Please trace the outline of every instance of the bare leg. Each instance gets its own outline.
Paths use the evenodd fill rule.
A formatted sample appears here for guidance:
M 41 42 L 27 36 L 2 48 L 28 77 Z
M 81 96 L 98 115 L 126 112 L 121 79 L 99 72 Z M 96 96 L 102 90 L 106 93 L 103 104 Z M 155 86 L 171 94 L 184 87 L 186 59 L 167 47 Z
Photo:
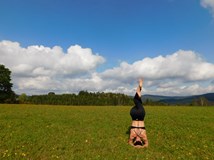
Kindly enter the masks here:
M 139 84 L 137 88 L 137 91 L 136 91 L 139 97 L 141 97 L 141 91 L 143 84 L 143 79 L 140 79 L 139 82 Z

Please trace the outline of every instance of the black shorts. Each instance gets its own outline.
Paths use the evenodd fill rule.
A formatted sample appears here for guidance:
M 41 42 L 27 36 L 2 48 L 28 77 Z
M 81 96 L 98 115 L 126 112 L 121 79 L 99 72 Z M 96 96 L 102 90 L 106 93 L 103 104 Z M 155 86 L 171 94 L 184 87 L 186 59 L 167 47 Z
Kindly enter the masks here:
M 130 109 L 130 114 L 132 118 L 132 120 L 138 120 L 143 121 L 145 116 L 145 112 L 144 107 L 143 107 L 141 98 L 139 97 L 137 93 L 136 92 L 134 99 L 133 98 L 135 105 L 136 106 L 132 107 L 131 111 Z

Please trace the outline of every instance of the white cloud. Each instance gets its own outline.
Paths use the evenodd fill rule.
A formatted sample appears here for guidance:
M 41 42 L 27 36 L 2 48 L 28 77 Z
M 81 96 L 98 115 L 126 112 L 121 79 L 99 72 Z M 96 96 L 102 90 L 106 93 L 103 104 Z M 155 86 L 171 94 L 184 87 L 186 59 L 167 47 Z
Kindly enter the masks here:
M 15 91 L 19 92 L 28 92 L 30 89 L 32 93 L 37 92 L 44 92 L 50 90 L 55 90 L 59 91 L 66 81 L 66 80 L 71 78 L 76 77 L 86 76 L 92 72 L 95 72 L 96 68 L 101 64 L 105 62 L 105 59 L 101 56 L 97 54 L 94 54 L 90 48 L 82 48 L 81 46 L 77 45 L 69 47 L 65 54 L 60 46 L 56 46 L 52 48 L 41 46 L 30 46 L 26 48 L 21 47 L 19 43 L 15 42 L 7 41 L 0 41 L 0 64 L 3 64 L 11 70 L 13 75 L 13 82 L 15 87 L 16 85 Z M 65 86 L 61 92 L 71 89 Z M 78 85 L 81 86 L 82 84 Z
M 164 95 L 171 96 L 178 96 L 195 95 L 199 95 L 201 94 L 214 92 L 214 85 L 209 85 L 205 87 L 202 85 L 196 84 L 198 83 L 194 83 L 189 85 L 187 84 L 183 86 L 180 84 L 176 86 L 164 88 L 158 86 L 156 90 L 149 90 L 149 89 L 144 92 L 147 94 Z
M 11 69 L 15 75 L 20 76 L 18 75 L 25 76 L 30 76 L 34 77 L 46 75 L 51 76 L 57 76 L 61 75 L 62 76 L 66 75 L 69 76 L 73 76 L 89 72 L 95 69 L 100 64 L 104 63 L 105 59 L 101 56 L 93 54 L 91 49 L 87 48 L 82 48 L 78 45 L 72 46 L 67 50 L 67 53 L 63 53 L 62 47 L 56 46 L 52 48 L 41 46 L 30 46 L 26 48 L 22 48 L 19 43 L 15 42 L 7 41 L 2 41 L 0 44 L 0 57 L 1 55 L 0 63 L 3 63 Z
M 180 50 L 170 55 L 164 56 L 166 57 L 160 56 L 153 58 L 145 58 L 139 61 L 134 62 L 133 64 L 129 64 L 126 62 L 122 62 L 119 67 L 114 67 L 116 68 L 106 70 L 106 71 L 101 74 L 101 77 L 109 79 L 116 79 L 125 82 L 130 82 L 141 77 L 143 77 L 148 80 L 174 79 L 181 79 L 184 81 L 193 81 L 208 80 L 214 78 L 214 64 L 209 63 L 202 59 L 199 55 L 192 51 L 186 51 Z
M 214 79 L 214 64 L 207 62 L 199 56 L 200 55 L 192 51 L 180 50 L 172 54 L 165 56 L 160 56 L 153 58 L 148 58 L 148 57 L 130 64 L 126 62 L 121 62 L 121 64 L 117 67 L 107 70 L 100 74 L 100 78 L 120 82 L 121 84 L 126 85 L 131 84 L 141 77 L 144 77 L 145 81 L 145 87 L 146 89 L 144 93 L 149 94 L 172 95 L 185 95 L 198 94 L 210 92 L 214 92 L 214 88 L 213 84 L 208 85 L 205 87 L 199 86 L 195 87 L 195 85 L 204 82 L 210 81 Z M 130 93 L 134 91 L 130 86 Z
M 205 8 L 209 9 L 211 12 L 214 18 L 214 0 L 201 0 L 201 5 Z
M 112 92 L 129 94 L 134 94 L 137 83 L 137 79 L 144 76 L 145 82 L 143 93 L 146 94 L 173 95 L 183 95 L 200 94 L 210 92 L 214 92 L 214 86 L 213 82 L 214 76 L 214 64 L 208 62 L 201 58 L 200 55 L 192 51 L 186 51 L 180 50 L 172 54 L 164 56 L 158 56 L 153 58 L 147 57 L 133 63 L 121 62 L 120 65 L 106 70 L 100 73 L 96 72 L 97 67 L 105 61 L 104 57 L 93 53 L 91 49 L 87 48 L 83 48 L 77 45 L 69 47 L 65 54 L 60 46 L 56 46 L 52 48 L 41 46 L 30 46 L 26 48 L 21 47 L 19 43 L 8 41 L 2 41 L 0 44 L 0 64 L 3 64 L 12 71 L 12 78 L 14 86 L 14 91 L 19 94 L 21 93 L 34 94 L 46 94 L 51 91 L 58 93 L 77 93 L 81 90 L 86 90 L 94 92 Z

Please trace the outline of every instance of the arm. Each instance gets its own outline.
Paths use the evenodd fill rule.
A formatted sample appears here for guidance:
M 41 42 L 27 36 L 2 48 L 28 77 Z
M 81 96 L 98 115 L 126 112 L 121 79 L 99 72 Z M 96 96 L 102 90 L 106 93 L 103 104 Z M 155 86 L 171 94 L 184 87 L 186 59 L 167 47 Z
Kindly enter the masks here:
M 136 136 L 135 132 L 133 132 L 132 128 L 130 131 L 129 141 L 128 139 L 128 144 L 131 144 L 129 145 L 134 146 L 134 142 L 133 141 Z
M 144 145 L 142 146 L 139 147 L 141 148 L 147 148 L 148 146 L 148 141 L 146 133 L 146 130 L 145 132 L 142 136 L 142 141 L 143 139 Z
M 128 142 L 129 145 L 134 146 L 133 139 L 129 139 Z

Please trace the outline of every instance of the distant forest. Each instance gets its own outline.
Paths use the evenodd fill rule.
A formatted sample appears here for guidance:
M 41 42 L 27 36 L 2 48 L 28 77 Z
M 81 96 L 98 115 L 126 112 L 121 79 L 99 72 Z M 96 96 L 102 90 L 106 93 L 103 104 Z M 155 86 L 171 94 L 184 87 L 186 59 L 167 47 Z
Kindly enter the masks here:
M 133 105 L 132 99 L 131 97 L 124 94 L 116 93 L 105 93 L 101 92 L 93 93 L 86 91 L 81 91 L 77 94 L 60 94 L 60 95 L 53 93 L 55 92 L 50 92 L 46 95 L 36 95 L 28 96 L 25 94 L 24 93 L 19 96 L 18 99 L 19 103 L 23 103 L 38 104 L 60 105 L 99 105 L 106 106 L 113 105 L 117 106 L 122 105 Z
M 90 105 L 111 106 L 123 106 L 127 105 L 132 106 L 134 105 L 133 100 L 133 98 L 134 97 L 119 93 L 110 93 L 98 92 L 94 93 L 86 91 L 81 91 L 77 94 L 56 94 L 53 92 L 49 92 L 48 94 L 44 95 L 34 95 L 28 96 L 24 93 L 18 96 L 17 101 L 18 103 L 25 104 L 38 104 L 59 105 L 75 105 L 79 106 L 84 105 Z M 143 105 L 156 106 L 169 106 L 167 105 L 175 106 L 179 105 L 186 106 L 209 106 L 214 104 L 213 102 L 208 100 L 205 96 L 186 97 L 182 98 L 167 97 L 166 96 L 164 100 L 163 97 L 154 99 L 154 96 L 150 96 L 147 95 L 143 96 L 142 95 Z

